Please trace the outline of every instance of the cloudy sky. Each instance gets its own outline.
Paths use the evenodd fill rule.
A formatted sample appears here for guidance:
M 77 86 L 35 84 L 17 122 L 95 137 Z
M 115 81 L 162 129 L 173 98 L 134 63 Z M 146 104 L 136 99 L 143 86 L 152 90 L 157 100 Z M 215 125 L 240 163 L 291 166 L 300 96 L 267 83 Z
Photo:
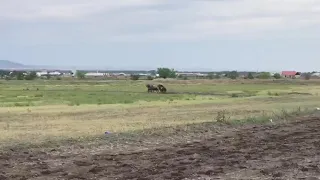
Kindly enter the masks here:
M 125 68 L 137 69 L 146 68 L 154 68 L 162 66 L 188 70 L 192 69 L 203 70 L 297 70 L 305 71 L 320 70 L 320 0 L 116 0 L 0 0 L 0 59 L 9 60 L 26 64 L 41 65 L 114 68 L 118 69 Z

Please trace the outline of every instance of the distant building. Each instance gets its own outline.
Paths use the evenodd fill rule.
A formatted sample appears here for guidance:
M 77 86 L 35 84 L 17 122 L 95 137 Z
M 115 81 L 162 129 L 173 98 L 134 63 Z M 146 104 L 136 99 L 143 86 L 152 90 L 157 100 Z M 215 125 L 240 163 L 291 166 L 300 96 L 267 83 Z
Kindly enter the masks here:
M 88 72 L 90 73 L 86 73 L 85 76 L 88 77 L 102 77 L 106 76 L 106 73 L 92 72 Z
M 311 78 L 315 79 L 319 79 L 320 77 L 320 73 L 318 72 L 313 73 L 311 74 Z
M 36 73 L 38 77 L 47 76 L 48 74 L 48 72 L 46 71 L 41 71 L 43 72 L 38 72 Z
M 196 72 L 179 72 L 175 74 L 179 75 L 177 76 L 190 77 L 204 77 L 209 75 L 207 74 Z
M 286 78 L 297 78 L 301 76 L 301 73 L 300 72 L 292 71 L 282 71 L 281 75 Z
M 62 75 L 62 73 L 58 71 L 53 71 L 55 72 L 49 72 L 49 75 L 52 76 L 58 76 Z

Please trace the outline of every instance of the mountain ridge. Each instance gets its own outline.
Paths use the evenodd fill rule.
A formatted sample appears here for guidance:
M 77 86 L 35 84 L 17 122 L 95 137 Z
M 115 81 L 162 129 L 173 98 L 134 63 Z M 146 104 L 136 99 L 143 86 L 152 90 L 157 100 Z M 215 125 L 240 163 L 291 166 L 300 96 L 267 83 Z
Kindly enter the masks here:
M 7 60 L 0 60 L 0 69 L 4 69 L 19 68 L 28 68 L 28 66 L 23 64 Z

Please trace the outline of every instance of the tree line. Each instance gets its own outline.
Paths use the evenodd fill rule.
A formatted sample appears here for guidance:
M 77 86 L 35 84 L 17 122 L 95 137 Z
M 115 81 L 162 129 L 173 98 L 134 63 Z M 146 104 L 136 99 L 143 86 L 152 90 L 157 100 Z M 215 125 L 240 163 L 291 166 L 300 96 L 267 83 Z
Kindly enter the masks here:
M 0 76 L 2 79 L 11 80 L 15 79 L 16 80 L 33 80 L 37 78 L 37 75 L 35 71 L 29 71 L 31 72 L 23 71 L 14 71 L 0 70 Z
M 177 73 L 174 69 L 166 68 L 158 68 L 152 75 L 158 74 L 158 77 L 166 79 L 167 78 L 174 78 L 187 79 L 188 77 L 181 75 L 177 75 Z M 202 78 L 212 79 L 227 78 L 232 79 L 236 79 L 240 77 L 240 73 L 236 71 L 232 71 L 228 72 L 209 72 L 206 77 L 204 77 Z M 280 79 L 281 77 L 282 76 L 278 73 L 276 73 L 273 75 L 272 76 L 270 72 L 262 72 L 258 74 L 257 73 L 249 72 L 242 78 L 247 79 L 256 79 L 254 78 L 261 79 L 272 79 L 270 78 Z M 137 80 L 141 77 L 138 75 L 131 75 L 131 79 L 136 80 Z M 152 80 L 151 76 L 150 78 L 149 76 L 148 79 Z
M 10 79 L 23 80 L 33 80 L 37 78 L 38 77 L 36 72 L 34 71 L 16 71 L 0 70 L 0 77 L 3 79 L 12 80 Z M 188 79 L 188 77 L 181 75 L 177 75 L 177 71 L 173 68 L 169 68 L 161 67 L 162 68 L 157 68 L 157 70 L 149 71 L 151 75 L 147 77 L 148 80 L 152 80 L 158 73 L 158 78 L 171 78 Z M 201 78 L 212 79 L 227 78 L 232 79 L 236 79 L 240 77 L 240 73 L 237 71 L 227 71 L 223 72 L 209 72 L 206 76 Z M 282 76 L 278 73 L 273 74 L 272 76 L 270 72 L 263 72 L 257 73 L 251 72 L 247 72 L 244 76 L 242 72 L 241 78 L 248 79 L 269 79 L 273 78 L 276 79 L 280 79 Z M 77 71 L 75 75 L 79 79 L 84 79 L 85 77 L 85 73 L 81 71 Z M 141 78 L 140 76 L 136 74 L 132 74 L 131 77 L 132 80 L 137 80 Z M 305 79 L 307 80 L 311 78 L 311 73 L 305 73 L 304 78 Z M 50 80 L 50 75 L 49 74 L 45 77 Z

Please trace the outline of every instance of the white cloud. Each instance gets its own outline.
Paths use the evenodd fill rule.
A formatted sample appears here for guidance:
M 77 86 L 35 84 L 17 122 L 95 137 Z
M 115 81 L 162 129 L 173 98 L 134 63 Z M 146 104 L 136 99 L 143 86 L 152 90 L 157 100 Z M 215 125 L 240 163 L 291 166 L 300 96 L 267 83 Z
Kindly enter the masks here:
M 63 21 L 77 22 L 84 37 L 94 34 L 99 35 L 102 40 L 125 41 L 168 40 L 193 40 L 212 37 L 219 35 L 253 35 L 270 31 L 275 32 L 310 27 L 316 25 L 320 25 L 320 0 L 173 0 L 123 0 L 119 1 L 111 0 L 30 0 L 0 0 L 0 19 L 3 19 L 28 22 L 48 22 L 52 21 L 57 22 Z

